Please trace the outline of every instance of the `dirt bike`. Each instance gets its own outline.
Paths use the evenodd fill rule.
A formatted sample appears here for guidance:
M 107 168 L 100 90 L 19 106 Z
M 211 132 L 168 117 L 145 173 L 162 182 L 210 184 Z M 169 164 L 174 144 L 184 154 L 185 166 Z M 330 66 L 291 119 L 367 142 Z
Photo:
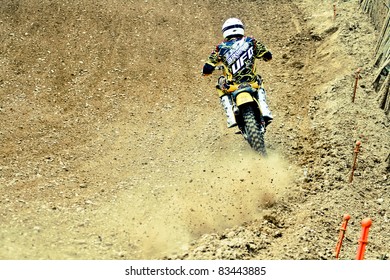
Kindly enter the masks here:
M 225 75 L 221 75 L 218 80 L 217 89 L 221 91 L 220 96 L 226 95 L 230 95 L 233 106 L 233 110 L 238 127 L 244 138 L 255 151 L 259 152 L 262 156 L 266 156 L 267 154 L 264 137 L 266 129 L 266 125 L 261 110 L 261 106 L 258 97 L 258 90 L 263 88 L 260 76 L 255 82 L 247 83 L 247 82 L 238 84 L 230 82 L 228 82 Z M 224 66 L 217 66 L 216 69 L 220 70 L 224 70 Z

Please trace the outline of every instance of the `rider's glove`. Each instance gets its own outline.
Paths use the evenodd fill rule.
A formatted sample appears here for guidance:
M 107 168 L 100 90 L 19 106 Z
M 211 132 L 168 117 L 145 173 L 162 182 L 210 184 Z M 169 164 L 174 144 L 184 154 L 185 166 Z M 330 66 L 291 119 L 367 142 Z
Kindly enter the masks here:
M 263 56 L 262 55 L 264 61 L 268 61 L 272 59 L 272 53 L 269 51 L 268 51 L 264 53 Z
M 208 75 L 212 74 L 215 68 L 216 67 L 208 63 L 205 63 L 203 67 L 203 72 L 202 70 L 203 75 Z

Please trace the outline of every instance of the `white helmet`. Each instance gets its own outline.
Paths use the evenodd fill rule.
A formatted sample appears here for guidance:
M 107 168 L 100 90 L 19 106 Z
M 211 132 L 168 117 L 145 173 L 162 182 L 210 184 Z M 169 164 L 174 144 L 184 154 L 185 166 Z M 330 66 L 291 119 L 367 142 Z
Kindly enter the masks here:
M 222 27 L 222 30 L 223 36 L 225 39 L 230 36 L 239 35 L 244 35 L 244 26 L 240 19 L 234 18 L 228 18 L 224 23 Z

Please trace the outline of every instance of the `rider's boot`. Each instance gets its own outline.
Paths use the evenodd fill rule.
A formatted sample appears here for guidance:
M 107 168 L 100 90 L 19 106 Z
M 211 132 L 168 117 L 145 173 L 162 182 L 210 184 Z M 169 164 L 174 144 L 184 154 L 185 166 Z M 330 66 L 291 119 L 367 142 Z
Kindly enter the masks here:
M 258 90 L 258 99 L 261 112 L 262 112 L 263 118 L 265 122 L 265 126 L 267 126 L 272 122 L 273 118 L 272 113 L 269 108 L 269 107 L 266 102 L 266 93 L 263 87 Z
M 221 104 L 223 108 L 225 111 L 227 118 L 227 127 L 229 128 L 233 127 L 237 125 L 233 109 L 233 104 L 231 98 L 231 96 L 227 95 L 223 95 L 220 99 Z

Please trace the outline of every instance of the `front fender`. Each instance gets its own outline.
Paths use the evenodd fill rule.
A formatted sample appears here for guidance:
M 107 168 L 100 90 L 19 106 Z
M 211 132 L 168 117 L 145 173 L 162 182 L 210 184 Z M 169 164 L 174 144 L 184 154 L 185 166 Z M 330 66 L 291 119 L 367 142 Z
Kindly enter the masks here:
M 240 106 L 247 103 L 254 102 L 256 102 L 255 101 L 251 94 L 247 92 L 240 92 L 236 97 L 236 102 L 237 106 Z

